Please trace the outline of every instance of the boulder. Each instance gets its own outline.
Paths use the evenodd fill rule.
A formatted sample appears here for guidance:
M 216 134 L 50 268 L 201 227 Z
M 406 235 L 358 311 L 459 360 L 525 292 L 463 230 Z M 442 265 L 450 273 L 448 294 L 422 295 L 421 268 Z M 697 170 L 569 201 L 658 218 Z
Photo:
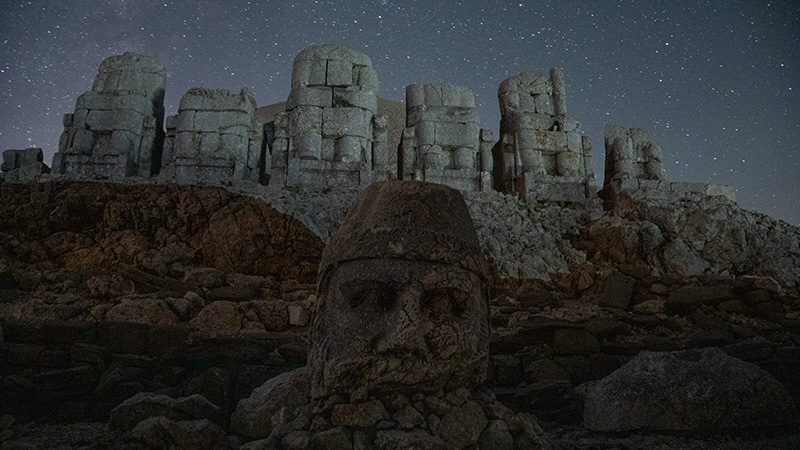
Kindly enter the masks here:
M 116 432 L 125 432 L 131 430 L 144 420 L 155 417 L 161 417 L 169 420 L 180 421 L 188 421 L 204 419 L 213 419 L 219 408 L 200 395 L 195 395 L 175 399 L 164 395 L 142 392 L 126 400 L 111 411 L 109 422 L 109 430 Z
M 771 375 L 757 366 L 731 357 L 715 347 L 674 352 L 643 352 L 613 373 L 590 387 L 586 395 L 584 410 L 584 426 L 590 430 L 615 432 L 638 430 L 671 431 L 753 428 L 798 424 L 798 416 L 788 391 Z
M 225 433 L 219 426 L 207 420 L 183 421 L 174 421 L 160 416 L 150 418 L 141 422 L 125 436 L 125 440 L 134 443 L 136 449 L 162 449 L 166 448 L 178 450 L 222 450 L 232 448 L 227 440 Z
M 303 367 L 280 375 L 269 380 L 257 389 L 247 398 L 241 400 L 237 405 L 231 417 L 231 429 L 236 434 L 251 439 L 260 439 L 268 437 L 272 431 L 272 416 L 285 406 L 289 412 L 306 404 L 309 385 L 307 369 Z

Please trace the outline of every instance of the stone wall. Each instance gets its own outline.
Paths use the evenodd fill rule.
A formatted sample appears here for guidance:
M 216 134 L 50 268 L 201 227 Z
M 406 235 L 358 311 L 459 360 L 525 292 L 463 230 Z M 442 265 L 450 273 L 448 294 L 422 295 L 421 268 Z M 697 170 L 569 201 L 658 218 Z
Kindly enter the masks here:
M 74 179 L 94 179 L 118 181 L 126 177 L 135 176 L 149 177 L 155 175 L 161 167 L 161 154 L 164 136 L 163 128 L 164 112 L 163 101 L 166 82 L 166 69 L 162 63 L 146 56 L 128 52 L 123 55 L 118 55 L 107 58 L 101 64 L 92 89 L 78 97 L 74 114 L 66 114 L 63 120 L 64 130 L 59 143 L 59 150 L 53 157 L 53 172 Z
M 480 121 L 475 105 L 473 92 L 465 87 L 446 84 L 417 84 L 406 87 L 406 123 L 397 166 L 398 179 L 414 179 L 444 184 L 465 191 L 489 190 L 491 186 L 491 146 L 493 145 L 491 131 L 480 129 Z
M 554 67 L 548 77 L 532 72 L 524 72 L 503 81 L 498 90 L 501 111 L 500 142 L 494 149 L 494 182 L 496 190 L 534 199 L 558 201 L 582 201 L 595 195 L 593 187 L 594 179 L 590 158 L 591 144 L 589 138 L 582 135 L 579 122 L 567 116 L 563 73 Z
M 245 180 L 260 182 L 267 168 L 265 152 L 262 151 L 262 125 L 255 120 L 256 101 L 249 89 L 242 89 L 238 95 L 225 90 L 214 90 L 202 88 L 191 88 L 181 99 L 178 115 L 168 117 L 166 122 L 167 134 L 164 146 L 163 160 L 164 164 L 160 177 L 163 181 L 181 184 L 217 184 Z
M 274 137 L 266 140 L 272 158 L 270 183 L 277 186 L 315 188 L 330 186 L 366 186 L 374 181 L 385 180 L 392 172 L 387 144 L 387 119 L 377 114 L 378 80 L 370 59 L 365 54 L 339 46 L 324 45 L 310 47 L 299 53 L 295 59 L 292 76 L 292 88 L 286 106 L 286 112 L 277 115 L 272 125 Z

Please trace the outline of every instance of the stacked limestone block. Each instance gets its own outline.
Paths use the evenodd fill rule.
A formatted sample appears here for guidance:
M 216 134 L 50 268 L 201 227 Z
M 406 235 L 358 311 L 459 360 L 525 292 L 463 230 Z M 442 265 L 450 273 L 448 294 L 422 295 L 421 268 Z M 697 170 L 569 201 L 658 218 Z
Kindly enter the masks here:
M 579 122 L 567 116 L 564 77 L 559 69 L 553 68 L 548 77 L 532 72 L 525 72 L 507 79 L 499 86 L 498 93 L 501 111 L 500 144 L 494 148 L 494 183 L 497 190 L 506 193 L 512 193 L 523 198 L 556 201 L 582 201 L 596 195 L 590 157 L 591 145 L 589 138 L 582 135 Z
M 481 130 L 473 92 L 465 87 L 446 84 L 416 84 L 406 87 L 406 127 L 403 133 L 402 146 L 398 161 L 398 172 L 401 178 L 440 183 L 463 191 L 479 191 L 491 189 L 491 149 L 494 144 L 492 132 L 488 130 Z
M 167 117 L 167 135 L 164 146 L 164 166 L 159 177 L 164 181 L 182 184 L 221 184 L 246 180 L 259 182 L 264 169 L 262 149 L 262 129 L 255 119 L 256 101 L 249 89 L 242 89 L 237 95 L 226 90 L 216 90 L 201 88 L 191 88 L 181 99 L 178 115 Z
M 2 176 L 3 181 L 13 183 L 22 183 L 35 181 L 37 177 L 45 173 L 50 173 L 50 168 L 43 163 L 43 153 L 41 148 L 30 148 L 26 149 L 10 149 L 3 152 L 3 161 L 0 169 L 3 172 Z
M 123 54 L 106 58 L 101 64 L 91 91 L 86 92 L 77 99 L 75 113 L 64 115 L 64 130 L 59 143 L 59 150 L 53 157 L 53 172 L 72 178 L 87 179 L 120 180 L 125 177 L 134 176 L 149 177 L 157 173 L 161 165 L 161 152 L 164 136 L 163 125 L 164 113 L 163 101 L 166 83 L 166 70 L 163 64 L 146 56 L 127 52 Z
M 648 133 L 641 129 L 633 128 L 629 129 L 621 126 L 606 125 L 604 138 L 606 154 L 603 194 L 605 199 L 613 191 L 636 191 L 649 197 L 688 196 L 696 195 L 721 196 L 735 203 L 735 191 L 731 186 L 707 185 L 702 183 L 670 182 L 666 181 L 662 173 L 662 147 L 651 139 Z
M 334 186 L 363 186 L 395 176 L 389 164 L 390 158 L 387 142 L 388 123 L 385 116 L 377 115 L 378 80 L 369 57 L 360 52 L 334 45 L 310 46 L 295 57 L 292 76 L 292 88 L 286 104 L 286 112 L 276 115 L 273 125 L 274 140 L 267 143 L 272 159 L 270 185 L 313 189 Z

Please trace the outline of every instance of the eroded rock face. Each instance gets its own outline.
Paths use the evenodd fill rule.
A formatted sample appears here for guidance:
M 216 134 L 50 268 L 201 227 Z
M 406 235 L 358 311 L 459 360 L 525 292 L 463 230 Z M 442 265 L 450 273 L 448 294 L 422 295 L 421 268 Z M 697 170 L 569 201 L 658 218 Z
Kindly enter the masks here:
M 397 391 L 433 391 L 446 387 L 473 386 L 485 379 L 489 337 L 485 263 L 465 204 L 457 191 L 440 185 L 396 181 L 376 184 L 365 190 L 325 252 L 320 270 L 317 311 L 312 330 L 310 356 L 311 392 L 313 397 L 322 397 L 337 393 L 348 393 L 360 387 L 376 392 Z
M 584 413 L 584 427 L 596 431 L 616 431 L 649 430 L 668 431 L 780 426 L 796 424 L 798 419 L 789 393 L 772 375 L 756 366 L 729 356 L 717 348 L 702 349 L 663 353 L 657 352 L 642 352 L 630 362 L 594 385 L 587 392 Z

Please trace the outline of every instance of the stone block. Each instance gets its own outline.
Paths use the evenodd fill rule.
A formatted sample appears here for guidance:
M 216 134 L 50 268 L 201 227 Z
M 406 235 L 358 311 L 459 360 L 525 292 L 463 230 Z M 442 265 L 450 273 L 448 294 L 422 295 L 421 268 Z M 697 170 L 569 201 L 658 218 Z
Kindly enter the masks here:
M 554 115 L 554 112 L 550 97 L 549 95 L 545 94 L 538 94 L 533 96 L 534 100 L 535 109 L 535 113 L 550 116 Z
M 86 124 L 89 129 L 93 131 L 109 131 L 121 130 L 139 133 L 141 131 L 143 123 L 143 115 L 135 111 L 129 110 L 110 111 L 90 110 L 86 120 Z
M 451 106 L 469 108 L 475 108 L 474 93 L 469 89 L 465 87 L 449 84 L 444 84 L 441 86 L 442 98 L 442 104 L 446 106 Z
M 326 80 L 325 84 L 328 86 L 347 86 L 354 85 L 353 72 L 353 65 L 351 61 L 328 60 L 327 65 Z
M 350 108 L 341 107 L 337 108 L 326 108 L 323 110 L 322 125 L 322 135 L 335 137 L 342 136 L 354 136 L 371 139 L 372 135 L 371 120 L 372 116 L 372 112 L 359 108 Z
M 252 93 L 249 89 L 243 89 L 237 94 L 222 89 L 190 88 L 181 99 L 179 106 L 179 112 L 187 110 L 206 111 L 239 111 L 251 115 L 255 113 L 256 103 Z
M 291 110 L 299 106 L 329 107 L 333 106 L 333 96 L 332 89 L 328 87 L 305 87 L 303 88 L 293 89 L 290 93 L 286 103 L 286 109 Z
M 583 172 L 582 155 L 579 153 L 574 153 L 570 151 L 559 152 L 556 156 L 557 166 L 557 175 L 572 180 L 580 179 Z
M 452 165 L 452 154 L 438 145 L 424 145 L 419 147 L 422 158 L 423 158 L 425 170 L 432 169 L 439 169 L 450 168 Z
M 296 136 L 299 135 L 311 133 L 322 133 L 323 111 L 328 108 L 321 108 L 309 106 L 299 106 L 289 112 L 290 120 L 290 129 L 292 134 Z
M 152 114 L 153 110 L 152 102 L 148 98 L 138 95 L 124 95 L 98 94 L 89 90 L 77 98 L 76 105 L 76 109 L 96 110 L 105 111 L 130 110 L 139 112 L 141 114 Z
M 425 94 L 424 85 L 418 84 L 414 84 L 406 87 L 406 105 L 407 109 L 425 105 Z
M 208 156 L 215 155 L 220 148 L 220 135 L 217 133 L 199 133 L 200 140 L 199 151 L 200 154 Z M 188 151 L 193 153 L 197 151 L 195 147 L 195 149 L 187 149 Z
M 239 127 L 239 134 L 246 134 L 251 125 L 252 117 L 245 112 L 237 111 L 196 111 L 194 119 L 194 130 L 204 132 L 222 132 L 234 127 Z
M 705 192 L 707 196 L 721 196 L 726 198 L 732 202 L 736 203 L 735 190 L 732 186 L 716 185 L 707 185 Z
M 357 84 L 360 86 L 362 90 L 373 92 L 377 98 L 379 91 L 379 83 L 377 73 L 371 67 L 363 66 L 356 66 L 354 69 L 357 79 Z
M 289 147 L 289 143 L 287 138 L 276 138 L 273 142 L 271 158 L 272 163 L 271 164 L 273 168 L 279 169 L 287 167 Z
M 299 159 L 308 159 L 319 160 L 321 156 L 322 140 L 322 136 L 318 133 L 306 133 L 298 135 L 294 139 L 294 151 Z
M 74 114 L 64 114 L 62 120 L 62 125 L 66 128 L 71 127 L 73 126 Z
M 480 128 L 478 124 L 470 123 L 435 123 L 435 137 L 434 144 L 461 147 L 471 147 L 477 150 L 479 143 L 479 136 Z
M 336 140 L 336 155 L 335 160 L 348 163 L 361 162 L 364 147 L 366 143 L 365 139 L 352 136 L 343 136 Z
M 525 113 L 535 113 L 535 103 L 534 96 L 527 92 L 519 92 L 519 106 L 518 111 Z
M 355 107 L 364 109 L 369 111 L 373 114 L 377 114 L 377 95 L 372 91 L 364 90 L 354 86 L 348 87 L 333 87 L 333 99 L 332 103 L 334 107 Z
M 445 106 L 443 96 L 442 89 L 442 85 L 438 84 L 424 84 L 423 88 L 425 100 L 425 104 L 429 106 Z
M 324 86 L 326 82 L 326 60 L 295 60 L 293 68 L 291 83 L 292 90 L 299 89 L 309 86 Z
M 583 146 L 582 143 L 582 135 L 578 132 L 573 131 L 569 131 L 564 133 L 566 138 L 566 150 L 570 152 L 579 154 L 582 153 Z
M 476 170 L 476 154 L 477 152 L 475 148 L 465 147 L 459 147 L 453 151 L 453 164 L 455 169 L 469 169 Z

